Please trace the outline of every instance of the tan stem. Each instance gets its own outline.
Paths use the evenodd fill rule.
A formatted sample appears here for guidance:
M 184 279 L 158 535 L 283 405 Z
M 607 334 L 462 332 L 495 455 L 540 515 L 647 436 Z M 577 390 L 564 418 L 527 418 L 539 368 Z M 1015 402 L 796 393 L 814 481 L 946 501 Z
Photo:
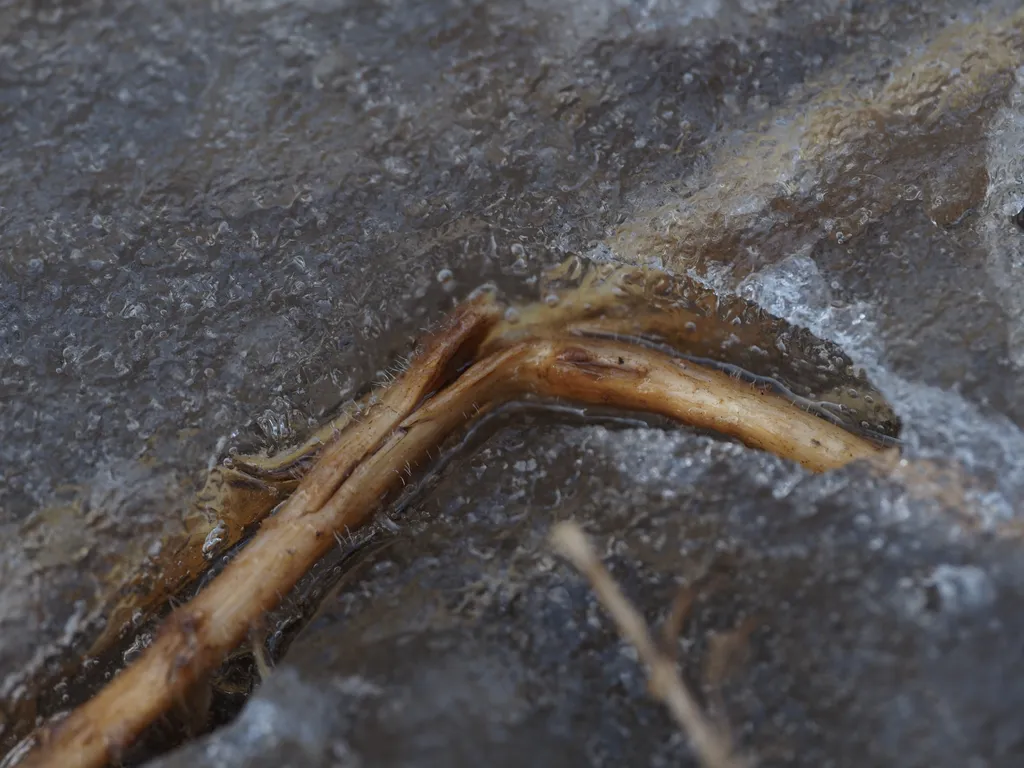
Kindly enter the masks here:
M 162 541 L 161 556 L 148 559 L 122 575 L 123 587 L 111 597 L 105 611 L 106 627 L 86 652 L 90 657 L 104 653 L 120 635 L 131 616 L 149 617 L 209 566 L 204 543 L 216 527 L 220 528 L 217 550 L 222 552 L 240 541 L 246 529 L 262 521 L 281 500 L 287 500 L 281 514 L 300 504 L 320 504 L 329 497 L 355 464 L 412 409 L 441 384 L 454 356 L 473 357 L 483 336 L 495 325 L 499 314 L 497 306 L 487 294 L 456 309 L 445 325 L 423 343 L 423 351 L 405 376 L 382 393 L 373 393 L 354 404 L 348 411 L 320 429 L 301 446 L 273 457 L 238 456 L 233 467 L 215 466 L 183 522 L 182 529 Z M 323 453 L 312 478 L 307 480 L 301 493 L 310 495 L 307 499 L 295 492 L 303 472 L 302 460 Z
M 529 394 L 659 413 L 686 423 L 736 436 L 749 445 L 798 461 L 813 470 L 823 470 L 880 453 L 877 447 L 803 411 L 773 394 L 759 391 L 724 374 L 653 351 L 617 342 L 564 338 L 520 342 L 471 366 L 456 381 L 399 421 L 402 408 L 416 405 L 402 385 L 389 390 L 360 430 L 327 451 L 284 509 L 267 523 L 229 566 L 189 603 L 173 613 L 149 649 L 98 694 L 50 731 L 42 746 L 24 764 L 36 768 L 100 768 L 222 662 L 224 657 L 334 543 L 333 532 L 359 527 L 450 432 L 499 402 Z M 401 384 L 435 382 L 438 370 L 412 368 Z M 475 327 L 459 326 L 465 334 L 485 326 L 477 316 Z M 447 354 L 465 346 L 464 342 L 442 347 Z
M 839 420 L 852 430 L 865 435 L 873 433 L 882 439 L 899 435 L 899 419 L 883 397 L 837 347 L 739 297 L 720 295 L 688 278 L 653 269 L 600 264 L 571 259 L 550 274 L 555 283 L 568 279 L 573 287 L 547 289 L 546 301 L 511 307 L 504 320 L 495 325 L 481 347 L 480 357 L 517 341 L 570 334 L 624 340 L 669 349 L 688 359 L 715 361 L 717 369 L 731 368 L 779 388 L 795 387 L 791 399 L 831 420 Z
M 464 362 L 474 356 L 477 346 L 497 317 L 497 306 L 486 298 L 480 298 L 459 308 L 444 327 L 432 335 L 425 343 L 423 352 L 395 385 L 385 390 L 358 428 L 345 433 L 345 437 L 326 448 L 313 469 L 305 478 L 277 515 L 270 521 L 270 525 L 280 525 L 296 516 L 302 517 L 308 510 L 319 508 L 331 497 L 352 471 L 426 396 L 445 383 L 445 378 L 455 362 Z

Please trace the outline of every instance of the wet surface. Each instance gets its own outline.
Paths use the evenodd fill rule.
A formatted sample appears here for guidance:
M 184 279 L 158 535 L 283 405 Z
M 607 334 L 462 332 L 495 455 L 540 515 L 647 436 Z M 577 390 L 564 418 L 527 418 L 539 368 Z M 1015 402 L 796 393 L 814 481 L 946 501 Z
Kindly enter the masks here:
M 402 530 L 364 564 L 356 578 L 330 598 L 235 724 L 157 765 L 478 765 L 482 759 L 520 765 L 524 754 L 544 765 L 677 765 L 685 751 L 681 737 L 658 704 L 648 697 L 635 655 L 623 644 L 585 582 L 553 554 L 545 539 L 554 520 L 582 519 L 616 578 L 655 626 L 663 621 L 680 587 L 695 587 L 699 599 L 674 648 L 705 703 L 725 706 L 733 731 L 769 765 L 1012 765 L 1024 751 L 1017 713 L 1024 691 L 999 676 L 1020 664 L 1021 564 L 1016 543 L 993 544 L 951 532 L 947 511 L 935 504 L 892 504 L 904 491 L 858 468 L 818 478 L 766 457 L 753 473 L 746 450 L 714 440 L 651 430 L 507 425 L 481 449 L 453 464 L 424 501 L 403 515 Z M 295 717 L 276 709 L 302 703 L 318 714 L 295 727 L 274 727 Z M 741 638 L 731 654 L 715 649 L 735 633 Z
M 396 519 L 406 528 L 377 564 L 327 603 L 234 730 L 215 735 L 195 764 L 252 744 L 279 759 L 297 749 L 313 764 L 464 761 L 513 743 L 536 747 L 536 761 L 674 763 L 685 750 L 581 582 L 550 556 L 543 538 L 552 519 L 573 515 L 592 523 L 634 598 L 655 619 L 701 552 L 735 550 L 729 588 L 710 596 L 685 634 L 688 674 L 699 675 L 708 629 L 725 631 L 754 611 L 771 617 L 751 638 L 753 659 L 724 694 L 731 723 L 766 759 L 800 764 L 1017 765 L 1022 735 L 1009 714 L 1019 703 L 1019 577 L 1011 545 L 988 531 L 1013 517 L 1024 497 L 1021 292 L 1024 126 L 1022 21 L 1014 3 L 664 2 L 176 2 L 7 3 L 0 2 L 0 525 L 0 742 L 6 746 L 31 723 L 35 684 L 54 680 L 105 628 L 98 604 L 122 583 L 118 564 L 145 560 L 187 519 L 208 468 L 233 450 L 276 449 L 295 442 L 409 350 L 419 331 L 483 281 L 495 280 L 506 295 L 534 298 L 541 269 L 573 253 L 660 263 L 742 297 L 837 344 L 896 408 L 909 459 L 950 471 L 955 480 L 879 479 L 859 467 L 814 480 L 769 457 L 694 435 L 667 436 L 660 426 L 623 433 L 548 419 L 528 433 L 514 426 L 451 465 L 441 483 Z M 304 729 L 287 718 L 295 701 L 323 703 Z M 66 695 L 59 687 L 39 712 L 48 716 Z M 433 696 L 440 680 L 451 680 L 451 700 Z M 465 728 L 461 711 L 480 717 L 480 728 Z

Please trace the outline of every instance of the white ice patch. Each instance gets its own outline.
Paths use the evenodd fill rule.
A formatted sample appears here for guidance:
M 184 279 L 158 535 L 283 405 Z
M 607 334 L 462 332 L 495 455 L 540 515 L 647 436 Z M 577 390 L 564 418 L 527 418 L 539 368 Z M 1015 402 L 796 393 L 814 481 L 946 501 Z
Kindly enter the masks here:
M 989 183 L 983 208 L 980 229 L 985 247 L 988 253 L 987 270 L 994 285 L 1000 305 L 1008 316 L 1010 357 L 1015 367 L 1024 369 L 1024 235 L 1011 219 L 1024 208 L 1024 66 L 1016 71 L 1016 83 L 1008 104 L 997 113 L 990 126 L 987 141 L 987 167 Z
M 941 617 L 953 618 L 988 609 L 996 600 L 999 594 L 996 585 L 986 571 L 976 565 L 962 565 L 940 564 L 929 573 L 918 577 L 906 577 L 900 581 L 899 588 L 890 595 L 897 609 L 913 620 L 929 625 Z
M 1024 463 L 1018 459 L 1024 455 L 1024 433 L 1010 420 L 997 414 L 986 414 L 956 393 L 898 376 L 883 365 L 882 338 L 872 317 L 874 308 L 863 302 L 840 306 L 833 301 L 832 292 L 813 261 L 805 255 L 795 255 L 748 277 L 738 285 L 737 293 L 792 323 L 804 326 L 820 337 L 837 343 L 868 375 L 872 382 L 884 394 L 903 420 L 903 438 L 908 456 L 937 459 L 956 459 L 973 472 L 985 471 L 996 476 L 997 491 L 972 498 L 987 523 L 991 523 L 1014 515 L 1014 500 L 1024 497 Z
M 337 736 L 341 716 L 337 712 L 338 704 L 314 685 L 305 681 L 290 667 L 280 667 L 264 684 L 266 690 L 250 699 L 234 722 L 206 740 L 202 750 L 204 758 L 211 764 L 231 768 L 250 765 L 263 754 L 278 750 L 286 743 L 293 752 L 296 766 L 312 764 L 323 755 L 325 745 L 330 745 L 336 750 L 344 744 Z
M 595 40 L 607 35 L 628 20 L 630 27 L 639 31 L 664 29 L 666 24 L 683 29 L 697 21 L 716 18 L 722 10 L 721 0 L 621 0 L 575 0 L 556 2 L 542 0 L 538 5 L 541 9 L 556 12 L 562 15 L 568 23 L 560 31 L 560 37 L 575 37 L 583 41 Z

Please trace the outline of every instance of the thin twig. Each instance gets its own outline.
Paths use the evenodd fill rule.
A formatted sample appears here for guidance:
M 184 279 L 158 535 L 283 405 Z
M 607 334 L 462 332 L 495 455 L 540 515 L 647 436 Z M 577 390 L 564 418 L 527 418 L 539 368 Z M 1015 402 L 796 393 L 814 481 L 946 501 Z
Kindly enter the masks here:
M 617 625 L 624 638 L 634 646 L 649 672 L 652 693 L 663 703 L 686 734 L 705 768 L 744 768 L 753 764 L 749 758 L 737 756 L 728 740 L 703 713 L 679 676 L 674 662 L 658 650 L 643 618 L 626 597 L 600 561 L 579 525 L 567 520 L 556 525 L 551 533 L 551 540 L 556 549 L 589 579 L 596 594 Z
M 260 684 L 265 683 L 272 673 L 273 665 L 268 658 L 266 650 L 266 641 L 267 635 L 265 631 L 254 633 L 250 640 L 253 661 L 259 678 Z
M 678 590 L 667 615 L 661 628 L 661 642 L 664 655 L 671 659 L 675 658 L 679 637 L 683 627 L 690 614 L 699 591 L 696 584 L 689 584 L 683 586 Z

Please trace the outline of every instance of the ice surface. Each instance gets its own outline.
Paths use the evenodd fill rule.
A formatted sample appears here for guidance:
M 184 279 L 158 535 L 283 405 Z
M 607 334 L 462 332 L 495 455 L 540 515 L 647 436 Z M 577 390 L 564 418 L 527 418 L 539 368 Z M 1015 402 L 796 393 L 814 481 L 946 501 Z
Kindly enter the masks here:
M 1012 222 L 1024 208 L 1024 67 L 1017 71 L 1009 102 L 998 111 L 990 126 L 987 143 L 987 157 L 988 185 L 980 228 L 988 255 L 988 263 L 993 282 L 1010 321 L 1010 354 L 1017 368 L 1024 366 L 1024 303 L 1019 288 L 1024 272 L 1024 241 L 1020 236 L 1020 224 L 1013 226 Z
M 1000 528 L 1024 503 L 1021 271 L 1021 114 L 1022 18 L 1017 0 L 851 3 L 838 0 L 746 1 L 321 0 L 197 3 L 85 0 L 75 3 L 0 3 L 0 457 L 0 742 L 5 750 L 35 723 L 84 697 L 134 646 L 131 637 L 79 677 L 64 678 L 103 627 L 102 603 L 121 587 L 118 570 L 144 564 L 181 525 L 207 469 L 233 450 L 272 449 L 295 440 L 409 352 L 413 339 L 458 299 L 490 280 L 508 297 L 535 297 L 540 270 L 574 253 L 659 263 L 743 296 L 841 346 L 900 411 L 908 465 L 889 478 L 860 466 L 814 478 L 788 463 L 708 436 L 557 415 L 510 414 L 394 516 L 395 543 L 333 593 L 237 722 L 167 761 L 192 768 L 258 758 L 272 764 L 477 764 L 496 753 L 538 764 L 681 764 L 687 751 L 585 586 L 550 554 L 545 538 L 551 522 L 571 515 L 584 521 L 650 619 L 662 618 L 678 586 L 711 568 L 726 586 L 705 599 L 680 644 L 690 679 L 701 680 L 711 632 L 727 633 L 752 613 L 766 618 L 723 695 L 730 722 L 766 759 L 801 765 L 1016 766 L 1021 764 L 1020 545 Z

